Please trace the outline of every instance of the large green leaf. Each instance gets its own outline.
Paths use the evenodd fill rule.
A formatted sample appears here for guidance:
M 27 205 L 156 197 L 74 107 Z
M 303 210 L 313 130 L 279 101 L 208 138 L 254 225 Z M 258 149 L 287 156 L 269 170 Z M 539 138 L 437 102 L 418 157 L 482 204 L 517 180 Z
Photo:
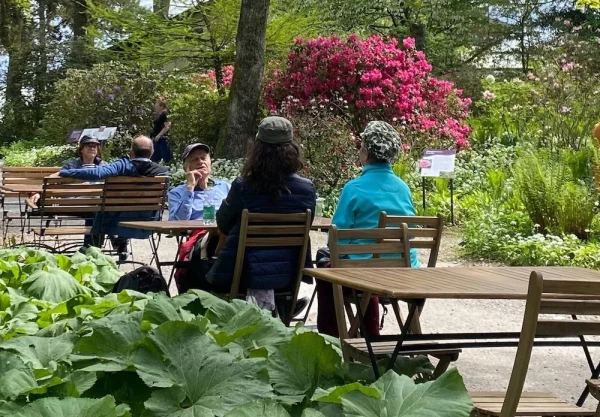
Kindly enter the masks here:
M 194 323 L 182 322 L 166 322 L 151 332 L 144 343 L 138 347 L 133 358 L 138 373 L 148 386 L 168 388 L 152 392 L 152 397 L 145 403 L 149 416 L 163 417 L 170 416 L 221 416 L 237 406 L 254 400 L 272 397 L 272 389 L 259 374 L 265 369 L 265 361 L 261 359 L 238 359 L 219 346 Z
M 224 417 L 290 417 L 290 415 L 282 406 L 271 400 L 260 400 L 245 404 L 240 406 L 228 413 Z
M 120 417 L 128 415 L 127 410 L 124 406 L 116 406 L 113 397 L 107 396 L 99 399 L 77 398 L 45 398 L 32 402 L 13 415 L 13 417 L 112 417 Z
M 39 299 L 56 303 L 64 302 L 80 294 L 89 294 L 89 290 L 82 286 L 67 272 L 55 267 L 48 267 L 48 270 L 38 270 L 31 275 L 23 282 L 22 287 L 26 294 Z
M 339 355 L 319 334 L 311 332 L 294 335 L 289 343 L 283 344 L 269 359 L 269 373 L 271 382 L 278 393 L 289 395 L 305 395 L 311 397 L 317 388 L 327 389 L 344 383 L 342 376 L 342 361 Z
M 22 359 L 26 363 L 30 363 L 34 369 L 40 369 L 49 368 L 56 369 L 56 363 L 61 362 L 67 362 L 74 345 L 74 335 L 68 334 L 64 334 L 57 337 L 47 337 L 27 336 L 15 338 L 0 344 L 0 349 L 11 351 Z
M 186 311 L 176 308 L 169 297 L 163 294 L 158 294 L 151 300 L 149 300 L 145 307 L 143 315 L 143 319 L 155 324 L 161 324 L 167 321 L 188 321 L 194 318 L 192 314 Z
M 345 416 L 352 417 L 442 417 L 468 417 L 472 409 L 472 402 L 464 385 L 462 378 L 455 369 L 447 372 L 436 380 L 418 385 L 411 379 L 403 375 L 399 375 L 392 371 L 388 372 L 371 386 L 379 391 L 381 398 L 377 398 L 369 395 L 360 390 L 351 391 L 342 396 L 342 402 Z
M 141 320 L 140 313 L 126 315 L 117 315 L 100 319 L 90 322 L 89 327 L 92 333 L 79 339 L 73 351 L 77 356 L 73 356 L 73 360 L 91 360 L 99 362 L 89 366 L 85 370 L 92 371 L 107 371 L 114 372 L 127 369 L 131 364 L 132 349 L 145 335 L 140 326 Z
M 32 368 L 24 363 L 17 355 L 6 351 L 0 351 L 0 397 L 4 399 L 13 399 L 22 394 L 27 393 L 37 388 L 38 384 L 34 375 Z

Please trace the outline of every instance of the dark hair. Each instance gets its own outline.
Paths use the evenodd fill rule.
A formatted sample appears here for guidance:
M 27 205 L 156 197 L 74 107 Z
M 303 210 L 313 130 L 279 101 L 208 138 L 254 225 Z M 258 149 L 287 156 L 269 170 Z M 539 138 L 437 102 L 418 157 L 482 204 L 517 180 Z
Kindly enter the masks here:
M 296 173 L 303 168 L 303 164 L 301 160 L 300 149 L 299 145 L 294 141 L 281 144 L 269 144 L 256 140 L 248 153 L 242 169 L 242 176 L 247 184 L 256 192 L 269 194 L 274 201 L 278 201 L 283 190 L 289 193 L 284 184 L 285 178 L 290 175 Z
M 134 157 L 135 158 L 149 158 L 152 156 L 153 152 L 153 145 L 151 142 L 150 146 L 146 146 L 141 144 L 136 140 L 134 139 L 132 143 L 132 145 L 131 150 Z

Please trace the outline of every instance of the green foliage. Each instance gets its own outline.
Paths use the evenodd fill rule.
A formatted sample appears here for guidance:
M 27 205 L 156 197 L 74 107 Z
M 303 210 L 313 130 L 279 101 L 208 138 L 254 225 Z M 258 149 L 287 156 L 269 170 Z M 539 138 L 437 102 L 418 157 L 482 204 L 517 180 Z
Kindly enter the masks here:
M 4 155 L 4 164 L 8 166 L 23 166 L 27 167 L 36 166 L 62 166 L 66 160 L 74 158 L 76 149 L 73 145 L 44 145 L 41 140 L 16 141 L 6 147 L 0 148 L 0 154 Z
M 230 303 L 207 293 L 195 291 L 171 299 L 162 294 L 142 294 L 127 290 L 117 294 L 99 290 L 100 279 L 94 280 L 93 268 L 114 268 L 113 264 L 97 251 L 68 257 L 23 249 L 0 251 L 0 373 L 0 416 L 176 416 L 190 415 L 243 417 L 260 415 L 277 416 L 371 415 L 355 414 L 360 407 L 386 410 L 391 417 L 417 414 L 468 416 L 471 405 L 466 389 L 456 370 L 450 371 L 435 381 L 417 385 L 411 378 L 417 374 L 430 373 L 433 365 L 425 358 L 404 358 L 393 367 L 400 375 L 391 370 L 375 383 L 369 365 L 342 363 L 339 348 L 318 334 L 299 327 L 289 328 L 265 311 L 238 299 Z M 408 394 L 400 398 L 389 393 L 402 391 Z M 47 288 L 36 284 L 46 281 Z
M 592 220 L 595 201 L 587 187 L 573 180 L 573 171 L 580 170 L 576 165 L 566 162 L 562 155 L 554 155 L 546 151 L 527 152 L 516 161 L 514 168 L 514 181 L 515 191 L 521 200 L 532 221 L 537 224 L 542 232 L 558 231 L 562 233 L 585 237 Z M 572 154 L 568 154 L 567 160 L 573 161 Z

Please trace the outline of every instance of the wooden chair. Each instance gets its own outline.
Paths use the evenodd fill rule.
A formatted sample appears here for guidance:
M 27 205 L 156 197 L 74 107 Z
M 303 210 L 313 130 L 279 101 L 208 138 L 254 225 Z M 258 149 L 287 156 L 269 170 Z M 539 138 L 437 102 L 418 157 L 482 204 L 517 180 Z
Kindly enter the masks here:
M 586 381 L 586 382 L 590 392 L 594 398 L 600 401 L 600 379 L 590 379 Z M 596 417 L 600 417 L 600 402 L 597 407 L 595 415 Z
M 225 297 L 230 300 L 238 298 L 246 294 L 240 294 L 240 288 L 242 284 L 243 267 L 246 250 L 250 248 L 263 247 L 297 247 L 299 256 L 296 262 L 296 270 L 293 284 L 290 289 L 282 290 L 275 290 L 276 297 L 285 297 L 292 302 L 288 313 L 283 318 L 284 323 L 289 326 L 295 306 L 303 274 L 302 273 L 310 240 L 310 231 L 312 219 L 310 209 L 303 213 L 291 214 L 281 214 L 249 213 L 246 208 L 242 213 L 240 233 L 233 278 L 230 293 Z
M 522 392 L 529 366 L 535 335 L 563 337 L 575 337 L 583 335 L 600 335 L 600 321 L 596 316 L 589 320 L 578 320 L 564 319 L 564 315 L 600 315 L 600 303 L 596 301 L 581 301 L 581 296 L 600 295 L 600 282 L 564 280 L 544 280 L 541 274 L 534 271 L 530 276 L 527 300 L 519 343 L 507 392 L 470 392 L 474 406 L 472 416 L 497 416 L 502 417 L 525 416 L 593 416 L 598 414 L 571 404 L 558 398 L 553 393 L 534 393 Z M 540 318 L 539 314 L 548 315 L 559 315 L 559 317 L 548 317 Z
M 23 242 L 25 230 L 29 222 L 28 215 L 28 208 L 23 199 L 27 197 L 27 193 L 21 192 L 15 192 L 4 190 L 0 190 L 0 208 L 2 212 L 2 236 L 4 241 L 10 228 L 19 228 L 21 236 Z M 0 185 L 9 186 L 42 186 L 44 178 L 59 171 L 61 167 L 10 167 L 2 166 L 0 169 Z M 16 222 L 19 224 L 11 225 L 12 222 Z
M 411 249 L 425 249 L 429 250 L 429 257 L 427 267 L 435 267 L 437 262 L 443 229 L 444 220 L 442 216 L 391 216 L 384 212 L 380 212 L 379 227 L 397 227 L 403 223 L 408 224 L 409 230 L 409 244 Z M 384 305 L 389 303 L 392 307 L 398 323 L 402 326 L 404 322 L 399 305 L 399 300 L 389 300 L 385 299 L 380 301 Z M 420 322 L 420 313 L 423 311 L 421 306 L 415 313 L 411 325 L 411 332 L 418 334 L 422 333 Z
M 168 177 L 112 177 L 105 180 L 103 197 L 100 234 L 105 235 L 107 231 L 106 224 L 111 223 L 117 223 L 121 221 L 160 221 L 165 208 L 168 189 Z M 151 239 L 151 232 L 146 232 L 141 239 Z M 134 236 L 138 236 L 143 233 L 138 230 L 133 230 Z M 124 238 L 130 238 L 126 234 Z
M 405 268 L 410 267 L 410 259 L 409 230 L 407 224 L 404 223 L 395 228 L 359 229 L 339 229 L 333 224 L 329 232 L 329 245 L 331 256 L 331 268 Z M 363 362 L 369 361 L 369 356 L 365 340 L 357 337 L 359 328 L 359 318 L 353 314 L 351 302 L 344 297 L 344 303 L 350 323 L 350 329 L 345 331 L 345 317 L 338 312 L 338 326 L 340 326 L 340 336 L 345 353 L 352 359 Z M 432 344 L 432 349 L 405 352 L 404 355 L 430 355 L 439 359 L 434 376 L 440 375 L 447 369 L 450 363 L 457 360 L 461 350 L 457 349 L 439 350 Z M 396 342 L 376 342 L 371 345 L 378 356 L 392 355 Z M 365 311 L 372 295 L 364 292 L 360 299 L 361 311 Z M 348 255 L 358 255 L 356 254 L 370 255 L 370 258 L 349 258 Z M 392 258 L 385 255 L 398 255 Z
M 32 210 L 29 214 L 30 219 L 39 218 L 40 226 L 31 228 L 37 239 L 35 246 L 42 247 L 52 251 L 68 251 L 68 247 L 79 245 L 80 236 L 91 234 L 92 225 L 81 225 L 82 221 L 87 219 L 89 224 L 102 210 L 102 206 L 104 186 L 102 183 L 98 184 L 87 183 L 69 178 L 50 177 L 44 179 L 42 193 L 36 206 L 31 206 Z M 46 242 L 48 237 L 54 238 L 54 245 L 50 246 Z M 77 236 L 77 239 L 67 238 L 70 236 Z

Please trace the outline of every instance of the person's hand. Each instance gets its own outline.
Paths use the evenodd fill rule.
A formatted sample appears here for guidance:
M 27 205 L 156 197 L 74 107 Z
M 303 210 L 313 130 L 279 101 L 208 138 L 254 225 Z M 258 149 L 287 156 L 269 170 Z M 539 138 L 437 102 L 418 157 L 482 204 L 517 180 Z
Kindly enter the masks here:
M 202 174 L 198 171 L 196 170 L 186 171 L 186 185 L 189 190 L 192 191 L 200 181 L 202 178 Z
M 154 139 L 155 144 L 156 143 L 160 140 L 160 136 L 156 136 Z

